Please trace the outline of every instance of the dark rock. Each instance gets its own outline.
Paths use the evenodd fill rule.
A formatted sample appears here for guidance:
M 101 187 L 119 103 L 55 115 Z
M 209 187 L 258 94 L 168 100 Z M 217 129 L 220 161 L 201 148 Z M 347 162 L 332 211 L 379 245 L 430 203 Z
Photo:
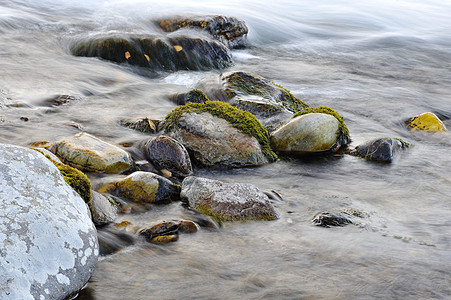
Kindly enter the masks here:
M 179 232 L 186 233 L 194 233 L 198 231 L 199 229 L 199 224 L 198 226 L 195 222 L 187 220 L 180 220 L 179 231 Z
M 154 139 L 150 139 L 145 145 L 145 156 L 151 163 L 161 169 L 166 169 L 173 173 L 175 176 L 184 177 L 190 175 L 193 171 L 190 158 L 188 152 L 182 144 L 173 138 L 162 135 Z
M 137 119 L 124 119 L 120 121 L 120 124 L 125 127 L 145 133 L 152 133 L 152 134 L 157 132 L 157 125 L 154 120 L 152 120 L 148 118 L 139 118 Z
M 336 212 L 322 212 L 320 213 L 319 213 L 314 217 L 312 221 L 315 225 L 324 227 L 339 226 L 344 226 L 353 223 L 350 217 L 350 215 L 344 213 Z
M 229 47 L 234 48 L 243 45 L 244 39 L 248 32 L 248 29 L 244 22 L 236 18 L 216 15 L 217 16 L 210 16 L 182 17 L 178 17 L 160 20 L 156 22 L 162 29 L 168 32 L 172 32 L 184 28 L 189 28 L 201 30 L 206 32 Z
M 138 233 L 141 235 L 145 236 L 148 241 L 157 236 L 166 235 L 177 234 L 180 226 L 180 222 L 176 221 L 164 221 L 162 222 L 157 224 L 150 227 L 144 228 L 139 230 Z
M 98 229 L 98 233 L 100 253 L 103 256 L 112 254 L 132 245 L 135 243 L 135 239 L 133 235 L 129 233 L 114 226 L 106 226 Z
M 400 151 L 409 147 L 410 147 L 410 144 L 400 139 L 394 138 L 376 138 L 358 146 L 350 153 L 353 155 L 358 156 L 368 160 L 384 162 L 392 162 L 393 160 Z
M 230 50 L 222 44 L 216 41 L 205 38 L 194 38 L 183 36 L 175 36 L 173 37 L 145 37 L 111 38 L 94 40 L 79 44 L 72 48 L 72 53 L 77 56 L 96 57 L 118 63 L 124 63 L 149 69 L 151 71 L 203 70 L 218 69 L 222 69 L 228 67 L 232 64 L 232 60 Z
M 209 215 L 219 222 L 226 221 L 270 220 L 276 219 L 278 215 L 267 196 L 256 187 L 248 184 L 229 184 L 214 180 L 192 176 L 185 178 L 182 184 L 181 199 L 187 203 L 193 208 L 204 214 Z
M 77 101 L 81 100 L 81 98 L 76 96 L 66 95 L 56 95 L 43 101 L 43 105 L 48 106 L 59 106 L 67 104 L 71 102 Z
M 113 203 L 107 198 L 101 194 L 95 191 L 91 190 L 91 199 L 90 208 L 93 222 L 97 225 L 102 225 L 107 224 L 113 222 L 117 218 L 119 209 L 117 205 Z

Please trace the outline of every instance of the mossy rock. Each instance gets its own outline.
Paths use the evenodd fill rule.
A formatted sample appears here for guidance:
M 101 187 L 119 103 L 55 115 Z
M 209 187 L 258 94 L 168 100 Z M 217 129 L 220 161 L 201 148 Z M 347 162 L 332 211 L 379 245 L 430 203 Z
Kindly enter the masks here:
M 269 134 L 256 117 L 250 113 L 236 108 L 226 103 L 219 101 L 207 101 L 204 103 L 190 103 L 186 105 L 177 107 L 170 113 L 166 117 L 163 126 L 163 131 L 170 132 L 178 128 L 180 119 L 186 114 L 195 114 L 208 113 L 218 118 L 226 120 L 232 127 L 237 129 L 244 134 L 248 136 L 253 137 L 257 140 L 260 145 L 261 150 L 264 156 L 270 161 L 274 161 L 277 157 L 275 153 L 271 149 L 269 142 Z
M 145 68 L 151 72 L 169 71 L 186 70 L 199 70 L 222 69 L 228 67 L 232 64 L 232 60 L 230 50 L 222 44 L 216 41 L 205 38 L 195 38 L 183 36 L 165 37 L 143 37 L 133 36 L 131 37 L 98 39 L 80 43 L 71 48 L 72 54 L 76 56 L 97 57 L 110 61 L 118 63 L 131 65 Z
M 406 121 L 407 128 L 413 131 L 417 131 L 438 132 L 443 132 L 447 131 L 446 127 L 443 123 L 434 113 L 430 112 L 426 112 L 416 116 Z
M 321 113 L 328 114 L 333 116 L 337 119 L 339 123 L 339 127 L 337 133 L 338 138 L 337 139 L 337 145 L 341 146 L 349 144 L 351 140 L 350 137 L 349 130 L 345 124 L 342 116 L 337 112 L 329 107 L 323 106 L 318 106 L 320 107 L 312 108 L 304 108 L 303 110 L 299 111 L 295 114 L 294 114 L 292 118 L 311 113 Z
M 197 29 L 208 33 L 231 48 L 241 46 L 245 36 L 248 32 L 248 29 L 244 22 L 236 18 L 217 15 L 215 16 L 205 16 L 183 17 L 177 17 L 158 20 L 157 23 L 162 29 L 168 32 L 176 31 L 182 28 L 186 28 Z
M 157 126 L 156 121 L 150 119 L 146 117 L 145 118 L 129 119 L 123 119 L 120 121 L 120 125 L 131 129 L 145 133 L 149 133 L 153 134 L 157 132 Z

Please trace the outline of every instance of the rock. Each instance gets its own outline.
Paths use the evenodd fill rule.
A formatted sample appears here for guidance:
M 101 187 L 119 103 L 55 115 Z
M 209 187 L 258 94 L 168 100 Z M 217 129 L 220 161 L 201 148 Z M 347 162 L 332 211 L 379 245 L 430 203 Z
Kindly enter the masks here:
M 173 173 L 174 175 L 182 177 L 190 175 L 193 171 L 190 158 L 188 153 L 184 146 L 176 140 L 167 136 L 162 135 L 154 139 L 150 139 L 145 145 L 145 156 L 151 163 L 161 169 L 166 169 Z
M 98 246 L 96 230 L 91 220 L 88 208 L 84 201 L 65 181 L 59 170 L 52 162 L 36 151 L 18 146 L 0 144 L 0 285 L 0 299 L 64 299 L 80 290 L 86 283 L 94 270 L 98 256 Z
M 186 233 L 193 233 L 197 232 L 199 228 L 197 224 L 191 221 L 185 220 L 173 220 L 171 221 L 163 221 L 154 225 L 145 227 L 139 230 L 138 229 L 138 233 L 146 238 L 146 240 L 152 243 L 159 244 L 167 243 L 177 241 L 179 232 Z
M 202 90 L 197 89 L 193 89 L 189 91 L 190 92 L 176 94 L 171 96 L 170 99 L 178 105 L 184 105 L 188 103 L 204 103 L 209 100 L 208 98 Z
M 81 100 L 81 98 L 77 96 L 65 95 L 56 95 L 43 101 L 43 105 L 48 106 L 59 106 L 68 104 L 68 103 Z
M 93 222 L 97 225 L 102 225 L 114 222 L 118 215 L 118 207 L 101 194 L 97 192 L 92 190 L 91 193 L 91 201 L 90 208 Z
M 357 146 L 350 154 L 361 157 L 368 160 L 384 162 L 392 162 L 398 153 L 402 150 L 410 147 L 410 144 L 400 139 L 394 138 L 376 138 Z
M 156 133 L 157 131 L 157 125 L 155 121 L 148 118 L 139 118 L 137 119 L 124 119 L 120 121 L 120 124 L 125 127 L 145 133 Z
M 110 61 L 118 63 L 124 63 L 135 66 L 143 67 L 152 72 L 186 70 L 199 70 L 222 69 L 228 67 L 232 64 L 232 58 L 230 50 L 220 42 L 201 37 L 174 36 L 170 37 L 135 37 L 97 39 L 81 43 L 72 48 L 72 54 L 77 56 L 98 57 Z
M 186 233 L 196 233 L 199 229 L 199 225 L 192 221 L 186 220 L 180 220 L 179 231 L 179 232 Z
M 171 113 L 167 115 L 163 125 L 164 132 L 184 145 L 192 157 L 201 164 L 207 166 L 219 166 L 235 167 L 263 165 L 277 158 L 269 146 L 268 134 L 261 124 L 252 114 L 245 112 L 219 101 L 208 101 L 204 104 L 192 103 L 175 108 Z
M 201 30 L 206 32 L 232 49 L 243 45 L 244 39 L 248 32 L 248 29 L 245 22 L 236 18 L 216 15 L 217 16 L 198 16 L 186 18 L 182 17 L 168 18 L 169 19 L 158 20 L 157 23 L 162 29 L 168 32 L 172 32 L 184 28 L 192 28 Z
M 32 149 L 39 152 L 45 156 L 49 159 L 56 162 L 61 163 L 63 162 L 55 155 L 55 154 L 44 148 L 30 148 Z
M 443 123 L 434 113 L 430 112 L 426 112 L 426 113 L 421 114 L 414 117 L 410 119 L 406 122 L 407 128 L 414 131 L 418 130 L 420 131 L 443 132 L 448 131 Z
M 101 140 L 96 137 L 84 132 L 82 132 L 70 137 L 62 139 L 56 143 L 56 154 L 63 159 L 67 163 L 76 168 L 87 171 L 92 171 L 102 173 L 119 174 L 131 168 L 133 163 L 130 154 L 118 147 Z
M 171 200 L 178 199 L 180 191 L 180 187 L 172 183 L 172 182 L 165 178 L 156 174 L 142 171 L 137 171 L 124 178 L 121 180 L 102 186 L 98 191 L 101 193 L 110 193 L 117 196 L 144 203 L 152 203 Z
M 189 206 L 204 214 L 211 216 L 219 222 L 226 221 L 270 220 L 276 219 L 278 215 L 267 196 L 256 187 L 248 184 L 229 184 L 219 181 L 191 176 L 184 179 L 182 184 L 181 199 L 189 204 Z
M 344 213 L 334 212 L 331 213 L 327 212 L 323 212 L 319 213 L 313 218 L 312 223 L 318 226 L 324 227 L 328 228 L 332 226 L 344 226 L 353 223 L 350 217 L 350 215 Z
M 177 241 L 179 237 L 178 234 L 172 234 L 168 235 L 162 235 L 151 238 L 149 242 L 156 244 L 164 244 Z
M 125 231 L 120 229 L 115 226 L 108 225 L 98 229 L 98 233 L 99 243 L 100 255 L 104 256 L 112 254 L 132 245 L 135 243 L 135 237 L 131 234 Z
M 286 89 L 263 77 L 250 73 L 238 71 L 222 73 L 219 77 L 214 75 L 206 78 L 199 83 L 197 88 L 203 90 L 210 99 L 216 99 L 231 104 L 231 105 L 254 114 L 269 131 L 276 129 L 282 122 L 291 117 L 293 113 L 303 110 L 309 107 L 308 105 L 293 95 Z
M 340 122 L 332 115 L 324 113 L 309 113 L 297 116 L 296 116 L 287 123 L 272 133 L 270 138 L 272 149 L 279 152 L 289 154 L 304 154 L 321 152 L 330 150 L 334 151 L 341 146 L 340 130 Z

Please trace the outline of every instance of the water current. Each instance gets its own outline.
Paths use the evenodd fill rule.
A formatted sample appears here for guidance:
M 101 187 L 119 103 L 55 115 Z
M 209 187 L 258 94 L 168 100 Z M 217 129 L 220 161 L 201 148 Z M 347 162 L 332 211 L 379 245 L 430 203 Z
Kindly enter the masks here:
M 130 116 L 146 116 L 160 120 L 176 106 L 167 95 L 190 90 L 202 77 L 222 71 L 197 72 L 187 71 L 163 73 L 151 78 L 138 75 L 130 68 L 98 59 L 71 56 L 69 48 L 79 40 L 87 37 L 115 33 L 159 34 L 151 20 L 163 16 L 190 14 L 218 14 L 238 17 L 245 21 L 249 29 L 246 48 L 232 51 L 234 64 L 229 70 L 244 70 L 266 77 L 283 86 L 311 106 L 328 105 L 342 114 L 351 134 L 353 146 L 375 137 L 399 137 L 415 144 L 390 164 L 373 163 L 349 155 L 308 158 L 286 158 L 262 167 L 225 170 L 195 169 L 195 175 L 231 182 L 251 183 L 266 191 L 277 191 L 284 200 L 275 204 L 280 216 L 279 220 L 268 222 L 227 223 L 218 231 L 201 230 L 196 234 L 182 235 L 176 243 L 160 246 L 140 242 L 115 254 L 101 258 L 91 280 L 79 299 L 450 299 L 451 295 L 451 133 L 429 134 L 411 132 L 404 128 L 404 121 L 417 114 L 429 111 L 436 113 L 451 130 L 451 2 L 431 0 L 388 1 L 384 0 L 352 1 L 345 0 L 213 1 L 178 1 L 130 0 L 114 1 L 0 0 L 0 142 L 26 146 L 36 141 L 54 141 L 83 130 L 115 144 L 148 139 L 148 135 L 121 127 L 118 120 Z M 317 212 L 351 207 L 367 213 L 360 226 L 351 225 L 335 228 L 316 227 L 310 222 Z M 138 214 L 119 217 L 139 225 L 183 215 L 185 211 L 178 202 Z M 49 106 L 47 101 L 56 95 L 72 95 L 75 100 L 58 107 Z M 98 177 L 91 175 L 94 186 Z

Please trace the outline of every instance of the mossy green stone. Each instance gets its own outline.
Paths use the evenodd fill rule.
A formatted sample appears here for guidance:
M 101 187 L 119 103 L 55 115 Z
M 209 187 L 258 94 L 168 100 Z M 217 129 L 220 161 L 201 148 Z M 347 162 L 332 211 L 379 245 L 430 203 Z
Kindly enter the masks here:
M 166 116 L 163 128 L 164 130 L 169 132 L 176 127 L 179 120 L 185 113 L 200 113 L 207 112 L 216 117 L 226 120 L 235 128 L 247 135 L 256 138 L 260 145 L 262 152 L 269 161 L 273 161 L 277 159 L 277 155 L 271 150 L 269 142 L 269 135 L 266 129 L 261 124 L 259 120 L 255 116 L 248 112 L 241 110 L 221 101 L 207 101 L 204 103 L 190 103 L 176 108 Z

